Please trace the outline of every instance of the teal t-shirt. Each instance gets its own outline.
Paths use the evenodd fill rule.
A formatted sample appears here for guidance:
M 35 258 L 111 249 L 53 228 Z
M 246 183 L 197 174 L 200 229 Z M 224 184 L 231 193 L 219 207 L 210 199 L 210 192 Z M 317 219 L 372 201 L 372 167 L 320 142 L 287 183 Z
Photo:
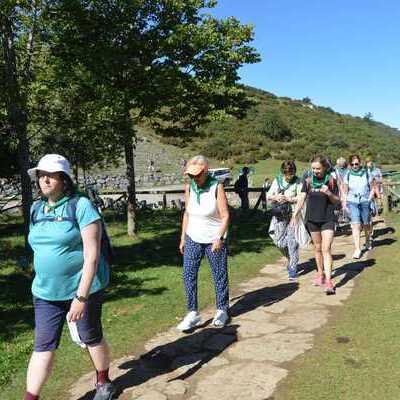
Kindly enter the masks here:
M 32 292 L 34 296 L 45 300 L 56 301 L 73 299 L 76 294 L 81 278 L 83 266 L 83 244 L 80 230 L 101 218 L 89 199 L 82 197 L 77 201 L 76 214 L 76 223 L 69 221 L 39 221 L 35 224 L 31 224 L 28 239 L 34 253 L 34 264 L 35 276 L 32 286 Z M 101 256 L 98 267 L 89 293 L 94 293 L 106 287 L 109 282 L 109 268 L 105 259 Z M 36 219 L 60 217 L 67 217 L 67 203 L 62 204 L 53 211 L 46 214 L 44 214 L 44 201 L 37 214 Z

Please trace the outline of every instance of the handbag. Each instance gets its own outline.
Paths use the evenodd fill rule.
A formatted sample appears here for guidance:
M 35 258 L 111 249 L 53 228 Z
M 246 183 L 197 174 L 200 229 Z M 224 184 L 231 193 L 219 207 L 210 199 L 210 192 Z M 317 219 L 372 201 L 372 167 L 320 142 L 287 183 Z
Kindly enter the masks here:
M 290 203 L 288 202 L 284 202 L 286 203 L 282 203 L 274 204 L 271 209 L 271 215 L 281 220 L 282 219 L 289 219 L 291 215 L 292 211 L 292 207 Z
M 290 219 L 290 218 L 292 211 L 292 207 L 290 203 L 289 202 L 286 202 L 282 203 L 274 203 L 272 206 L 271 211 L 271 215 L 275 217 L 280 220 L 285 219 Z M 290 186 L 289 184 L 286 188 L 282 188 L 280 185 L 278 177 L 277 179 L 278 187 L 279 189 L 278 194 L 284 194 L 285 190 Z

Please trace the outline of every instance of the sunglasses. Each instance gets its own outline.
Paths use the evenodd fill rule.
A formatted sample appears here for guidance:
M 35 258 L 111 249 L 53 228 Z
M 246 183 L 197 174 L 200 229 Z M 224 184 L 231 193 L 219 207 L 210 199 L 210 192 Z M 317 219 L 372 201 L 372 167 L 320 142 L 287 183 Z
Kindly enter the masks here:
M 204 173 L 201 173 L 197 175 L 187 174 L 187 175 L 190 179 L 194 179 L 199 177 Z
M 361 164 L 359 163 L 351 163 L 351 166 L 358 166 Z

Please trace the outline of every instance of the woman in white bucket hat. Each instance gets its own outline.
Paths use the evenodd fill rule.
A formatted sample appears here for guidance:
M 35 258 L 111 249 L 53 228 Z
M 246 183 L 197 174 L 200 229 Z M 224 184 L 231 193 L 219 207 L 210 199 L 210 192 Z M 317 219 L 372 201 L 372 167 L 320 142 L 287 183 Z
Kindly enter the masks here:
M 27 375 L 27 388 L 24 400 L 37 400 L 43 387 L 51 372 L 55 351 L 58 347 L 65 319 L 76 324 L 79 339 L 87 348 L 96 370 L 97 378 L 95 400 L 110 400 L 116 391 L 108 376 L 109 364 L 109 348 L 103 336 L 101 320 L 103 293 L 109 282 L 109 267 L 106 260 L 100 252 L 101 229 L 101 217 L 88 198 L 77 196 L 71 178 L 69 161 L 59 154 L 48 154 L 41 158 L 37 167 L 28 170 L 31 179 L 36 182 L 38 192 L 41 198 L 32 205 L 30 229 L 28 240 L 33 250 L 35 275 L 32 285 L 33 302 L 35 313 L 35 339 L 34 350 L 29 363 Z

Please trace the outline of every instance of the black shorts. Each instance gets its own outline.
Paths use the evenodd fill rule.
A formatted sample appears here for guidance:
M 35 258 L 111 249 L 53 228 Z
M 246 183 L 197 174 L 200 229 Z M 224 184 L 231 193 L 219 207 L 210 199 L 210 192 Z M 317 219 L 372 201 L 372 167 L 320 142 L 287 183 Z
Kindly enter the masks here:
M 326 230 L 330 230 L 334 231 L 335 229 L 335 222 L 333 221 L 317 222 L 307 221 L 306 226 L 309 232 L 320 232 Z

